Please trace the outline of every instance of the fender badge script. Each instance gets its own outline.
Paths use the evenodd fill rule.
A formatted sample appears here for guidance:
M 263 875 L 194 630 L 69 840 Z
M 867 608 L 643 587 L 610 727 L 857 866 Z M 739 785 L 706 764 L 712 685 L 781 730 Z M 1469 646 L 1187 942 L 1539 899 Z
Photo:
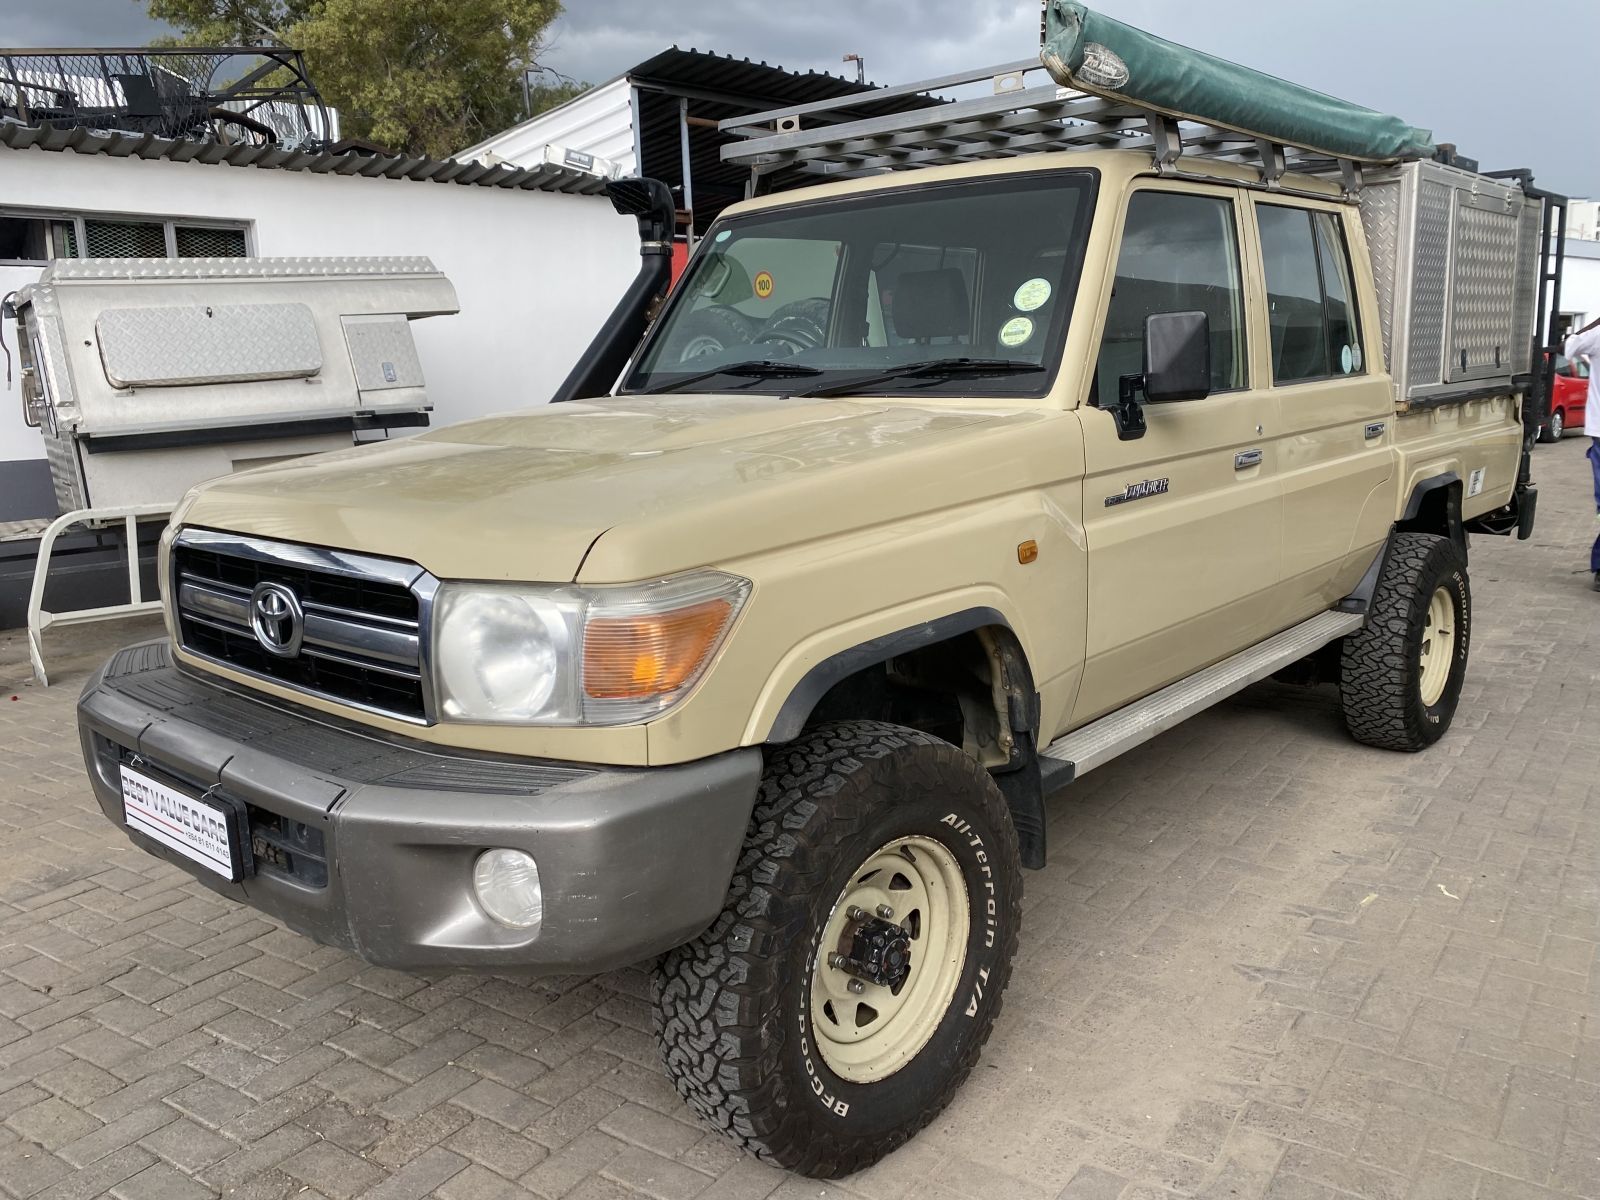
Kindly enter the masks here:
M 1105 498 L 1105 505 L 1109 507 L 1167 493 L 1169 489 L 1169 478 L 1164 477 L 1157 479 L 1151 479 L 1127 485 L 1123 492 Z

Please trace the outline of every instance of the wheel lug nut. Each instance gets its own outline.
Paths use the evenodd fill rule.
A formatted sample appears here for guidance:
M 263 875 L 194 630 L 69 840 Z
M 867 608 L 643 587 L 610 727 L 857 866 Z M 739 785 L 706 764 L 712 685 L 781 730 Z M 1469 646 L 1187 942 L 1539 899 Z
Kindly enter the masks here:
M 848 990 L 853 994 L 858 995 L 864 993 L 865 985 L 860 979 L 851 979 L 847 985 Z
M 847 917 L 852 920 L 863 920 L 867 918 L 869 914 L 859 906 L 855 905 L 851 905 L 847 910 Z
M 885 920 L 889 920 L 893 918 L 894 914 L 894 910 L 887 904 L 877 906 L 876 912 L 879 917 Z
M 833 953 L 828 956 L 827 962 L 829 966 L 836 969 L 840 969 L 847 965 L 848 959 L 841 953 Z

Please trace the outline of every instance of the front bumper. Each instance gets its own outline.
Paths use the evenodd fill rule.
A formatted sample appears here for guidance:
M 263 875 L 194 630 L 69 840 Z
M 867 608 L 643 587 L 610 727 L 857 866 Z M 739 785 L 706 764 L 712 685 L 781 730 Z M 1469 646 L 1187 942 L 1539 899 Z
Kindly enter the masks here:
M 183 868 L 212 889 L 272 916 L 297 931 L 385 966 L 555 973 L 600 971 L 646 958 L 694 937 L 720 912 L 753 806 L 761 767 L 760 750 L 748 747 L 682 766 L 625 768 L 471 756 L 376 736 L 359 726 L 256 698 L 177 667 L 164 641 L 123 649 L 90 679 L 79 702 L 80 739 L 99 807 L 140 847 Z M 126 762 L 196 796 L 207 792 L 239 809 L 248 825 L 255 863 L 240 882 L 229 882 L 126 826 L 119 766 Z M 525 850 L 537 861 L 544 892 L 544 919 L 534 931 L 509 929 L 486 917 L 472 895 L 472 868 L 478 853 L 493 846 Z

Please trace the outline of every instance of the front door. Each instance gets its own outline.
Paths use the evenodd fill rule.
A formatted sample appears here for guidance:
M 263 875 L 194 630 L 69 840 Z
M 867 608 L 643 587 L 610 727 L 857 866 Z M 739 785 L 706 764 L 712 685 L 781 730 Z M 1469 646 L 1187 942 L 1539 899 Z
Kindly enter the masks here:
M 1107 712 L 1270 635 L 1274 591 L 1279 581 L 1283 534 L 1282 493 L 1269 419 L 1270 393 L 1251 376 L 1249 328 L 1239 202 L 1231 189 L 1148 180 L 1130 195 L 1124 212 L 1117 269 L 1106 313 L 1091 404 L 1079 408 L 1085 446 L 1084 514 L 1088 553 L 1088 648 L 1073 725 Z M 1121 441 L 1108 408 L 1116 399 L 1120 377 L 1141 372 L 1145 318 L 1155 312 L 1205 311 L 1210 322 L 1212 393 L 1202 400 L 1144 405 L 1148 432 L 1138 440 Z

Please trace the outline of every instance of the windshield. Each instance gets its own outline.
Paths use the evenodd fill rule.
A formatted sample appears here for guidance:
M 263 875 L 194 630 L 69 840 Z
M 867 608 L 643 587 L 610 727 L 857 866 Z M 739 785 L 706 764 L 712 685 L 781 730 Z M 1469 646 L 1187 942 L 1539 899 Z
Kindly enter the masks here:
M 830 393 L 935 393 L 1010 396 L 1043 396 L 1053 379 L 1077 282 L 1095 179 L 1089 171 L 1054 171 L 918 186 L 731 217 L 713 226 L 626 381 L 623 391 Z

